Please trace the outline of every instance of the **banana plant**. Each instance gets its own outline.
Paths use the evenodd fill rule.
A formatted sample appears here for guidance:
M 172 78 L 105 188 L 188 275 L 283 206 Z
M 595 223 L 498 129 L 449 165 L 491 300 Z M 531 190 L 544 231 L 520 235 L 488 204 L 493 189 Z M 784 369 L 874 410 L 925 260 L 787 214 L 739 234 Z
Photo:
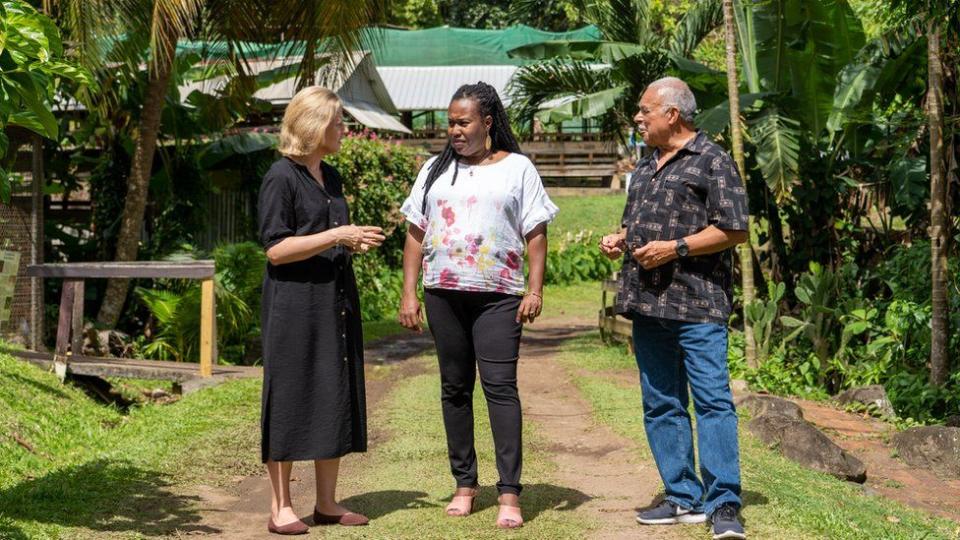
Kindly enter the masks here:
M 801 142 L 810 142 L 810 155 L 830 154 L 830 150 L 819 143 L 828 132 L 827 126 L 834 109 L 837 76 L 856 56 L 865 41 L 862 25 L 846 1 L 810 0 L 774 0 L 761 2 L 734 0 L 738 48 L 741 53 L 742 83 L 741 110 L 746 117 L 751 149 L 761 175 L 772 194 L 781 202 L 790 198 L 792 188 L 800 182 Z M 725 100 L 710 110 L 705 110 L 699 117 L 703 129 L 720 134 L 729 127 L 729 104 Z

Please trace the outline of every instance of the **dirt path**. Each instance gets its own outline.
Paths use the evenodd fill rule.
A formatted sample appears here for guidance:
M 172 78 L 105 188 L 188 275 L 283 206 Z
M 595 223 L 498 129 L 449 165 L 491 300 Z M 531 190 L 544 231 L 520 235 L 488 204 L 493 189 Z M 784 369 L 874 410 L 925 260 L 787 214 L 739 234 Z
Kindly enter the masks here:
M 558 468 L 556 483 L 584 493 L 590 498 L 577 509 L 601 525 L 591 536 L 598 539 L 631 538 L 674 538 L 675 530 L 642 527 L 634 522 L 636 507 L 650 504 L 659 491 L 660 481 L 653 463 L 639 459 L 633 443 L 592 420 L 591 407 L 580 395 L 569 374 L 555 359 L 562 341 L 592 329 L 588 321 L 563 316 L 540 321 L 525 330 L 519 377 L 526 421 L 536 423 Z M 268 484 L 265 473 L 238 479 L 235 485 L 224 487 L 199 486 L 190 490 L 197 497 L 204 527 L 213 536 L 241 540 L 266 538 L 265 519 L 270 497 Z M 368 364 L 397 363 L 386 377 L 369 377 L 367 388 L 368 409 L 374 410 L 396 381 L 418 374 L 423 370 L 423 363 L 401 361 L 415 356 L 432 345 L 427 336 L 408 336 L 382 342 L 367 350 Z M 314 479 L 311 465 L 298 463 L 294 467 L 291 489 L 293 499 L 300 502 L 312 500 Z M 343 461 L 341 475 L 362 474 L 366 463 L 366 454 L 358 454 Z M 371 431 L 370 444 L 373 453 L 385 434 Z
M 886 442 L 895 431 L 892 425 L 870 417 L 845 411 L 823 403 L 795 400 L 803 410 L 804 418 L 817 426 L 841 447 L 863 461 L 867 468 L 866 494 L 877 494 L 927 512 L 960 522 L 960 480 L 941 478 L 929 470 L 913 468 L 893 457 L 893 447 Z
M 576 511 L 600 525 L 590 533 L 593 539 L 640 538 L 685 538 L 698 533 L 689 527 L 643 527 L 634 522 L 635 509 L 652 504 L 662 488 L 653 460 L 641 458 L 634 443 L 593 420 L 591 406 L 580 394 L 569 371 L 557 359 L 562 342 L 593 329 L 593 321 L 561 316 L 548 318 L 526 328 L 522 345 L 519 378 L 525 421 L 535 424 L 557 469 L 555 483 L 588 496 Z M 911 469 L 891 456 L 890 447 L 884 443 L 890 427 L 883 423 L 817 403 L 801 402 L 806 417 L 830 434 L 841 446 L 859 456 L 868 466 L 867 492 L 878 494 L 947 518 L 960 519 L 960 482 L 940 479 L 928 472 Z M 198 497 L 204 530 L 213 536 L 240 540 L 266 538 L 265 523 L 270 496 L 266 478 L 263 474 L 239 479 L 234 486 L 193 488 L 189 494 Z M 387 376 L 370 376 L 367 387 L 368 409 L 373 411 L 396 382 L 423 372 L 425 363 L 406 361 L 433 347 L 429 337 L 408 335 L 383 341 L 368 349 L 368 372 L 376 373 L 376 365 L 393 364 Z M 291 490 L 294 499 L 307 509 L 314 493 L 312 467 L 305 463 L 294 466 Z M 357 454 L 343 461 L 342 478 L 364 474 L 370 454 Z M 636 374 L 628 370 L 606 373 L 620 385 L 636 387 Z M 373 429 L 370 434 L 371 453 L 384 440 L 385 434 Z M 344 497 L 352 495 L 348 488 L 341 490 Z
M 211 536 L 233 540 L 251 540 L 277 537 L 266 532 L 266 522 L 271 498 L 268 480 L 265 472 L 261 474 L 238 478 L 236 484 L 225 487 L 201 486 L 192 489 L 190 495 L 197 497 L 204 530 L 212 531 Z M 420 374 L 424 364 L 407 361 L 433 346 L 428 334 L 418 336 L 411 334 L 383 339 L 365 349 L 365 359 L 367 367 L 366 394 L 368 412 L 374 410 L 397 381 Z M 291 477 L 291 498 L 298 503 L 298 511 L 307 510 L 309 520 L 309 509 L 314 497 L 314 470 L 310 463 L 295 463 Z M 341 478 L 363 473 L 369 454 L 352 454 L 341 462 Z M 369 448 L 374 449 L 383 439 L 384 433 L 372 429 L 368 435 Z M 376 376 L 377 366 L 392 366 L 387 376 Z M 196 532 L 183 537 L 196 537 Z M 341 493 L 344 497 L 350 493 Z
M 605 539 L 636 538 L 667 539 L 688 537 L 689 527 L 644 527 L 635 522 L 636 508 L 650 505 L 661 490 L 659 475 L 653 462 L 638 458 L 634 442 L 618 435 L 594 421 L 590 405 L 580 394 L 566 369 L 556 361 L 559 345 L 565 340 L 592 329 L 588 326 L 576 325 L 579 321 L 570 321 L 566 325 L 549 322 L 528 327 L 525 331 L 518 377 L 523 404 L 525 421 L 537 423 L 541 436 L 547 439 L 552 456 L 558 467 L 556 482 L 564 486 L 584 493 L 590 498 L 577 509 L 600 523 L 600 528 L 592 532 L 591 538 Z M 639 389 L 637 399 L 639 413 Z

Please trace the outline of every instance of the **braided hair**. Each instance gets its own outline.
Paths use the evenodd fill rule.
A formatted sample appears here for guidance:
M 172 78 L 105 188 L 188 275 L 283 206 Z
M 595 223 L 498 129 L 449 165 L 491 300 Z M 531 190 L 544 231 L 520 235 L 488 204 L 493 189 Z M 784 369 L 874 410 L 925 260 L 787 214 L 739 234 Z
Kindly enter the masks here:
M 481 81 L 475 84 L 467 84 L 460 87 L 451 98 L 451 102 L 462 99 L 472 99 L 477 103 L 479 111 L 481 117 L 491 116 L 492 122 L 489 132 L 491 140 L 491 150 L 495 152 L 501 150 L 513 153 L 521 153 L 519 144 L 513 133 L 503 105 L 494 87 Z M 454 167 L 453 177 L 451 185 L 455 184 L 457 176 L 460 157 L 449 140 L 443 150 L 431 166 L 425 182 L 422 209 L 425 213 L 427 202 L 427 194 L 438 177 L 444 173 L 452 163 Z

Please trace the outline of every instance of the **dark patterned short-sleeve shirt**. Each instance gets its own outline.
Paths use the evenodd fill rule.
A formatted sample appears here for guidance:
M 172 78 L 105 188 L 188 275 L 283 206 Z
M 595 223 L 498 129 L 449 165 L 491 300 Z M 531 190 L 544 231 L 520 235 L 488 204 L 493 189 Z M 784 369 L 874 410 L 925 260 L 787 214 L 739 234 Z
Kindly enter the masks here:
M 617 312 L 629 318 L 637 314 L 653 317 L 699 323 L 727 323 L 731 309 L 732 287 L 732 253 L 729 249 L 719 253 L 678 259 L 651 270 L 645 270 L 631 255 L 632 251 L 650 241 L 669 241 L 695 234 L 711 225 L 724 230 L 747 230 L 748 211 L 745 190 L 735 165 L 729 154 L 699 131 L 696 136 L 674 155 L 660 170 L 656 170 L 658 153 L 640 160 L 632 175 L 622 222 L 626 230 L 627 252 L 624 257 L 617 300 Z

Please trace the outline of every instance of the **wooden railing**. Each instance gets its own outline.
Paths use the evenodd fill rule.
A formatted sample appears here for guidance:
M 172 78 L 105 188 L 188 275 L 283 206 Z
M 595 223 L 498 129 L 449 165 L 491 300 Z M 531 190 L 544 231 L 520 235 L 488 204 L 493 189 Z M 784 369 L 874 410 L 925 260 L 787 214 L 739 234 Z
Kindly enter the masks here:
M 184 262 L 96 262 L 29 265 L 25 274 L 31 277 L 63 279 L 55 350 L 53 354 L 53 367 L 59 378 L 64 379 L 71 361 L 99 362 L 105 359 L 98 357 L 86 357 L 82 354 L 83 338 L 84 285 L 86 279 L 107 278 L 173 278 L 201 280 L 201 326 L 199 370 L 200 377 L 210 377 L 213 373 L 213 366 L 217 359 L 214 282 L 215 265 L 211 260 Z M 24 351 L 21 356 L 36 358 L 44 353 Z M 68 344 L 72 354 L 67 354 Z M 122 361 L 126 359 L 106 359 Z
M 541 177 L 557 181 L 561 185 L 570 184 L 573 179 L 583 179 L 587 181 L 574 182 L 574 184 L 598 187 L 608 187 L 616 173 L 618 156 L 615 148 L 611 142 L 589 141 L 529 141 L 521 143 L 521 150 L 534 162 Z M 439 139 L 407 139 L 400 142 L 405 145 L 422 147 L 431 154 L 436 154 L 442 151 L 447 141 L 446 137 Z

